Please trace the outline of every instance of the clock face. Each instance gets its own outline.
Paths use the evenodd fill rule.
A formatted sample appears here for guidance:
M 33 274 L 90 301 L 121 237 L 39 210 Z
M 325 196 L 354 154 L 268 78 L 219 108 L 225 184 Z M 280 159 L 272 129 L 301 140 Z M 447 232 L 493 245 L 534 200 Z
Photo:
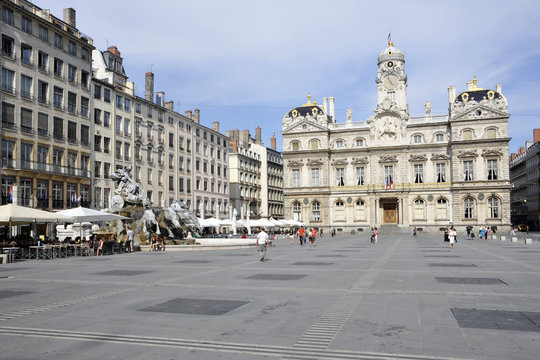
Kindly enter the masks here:
M 396 75 L 387 75 L 383 80 L 383 85 L 388 89 L 392 90 L 396 88 L 398 84 L 399 79 L 398 78 Z

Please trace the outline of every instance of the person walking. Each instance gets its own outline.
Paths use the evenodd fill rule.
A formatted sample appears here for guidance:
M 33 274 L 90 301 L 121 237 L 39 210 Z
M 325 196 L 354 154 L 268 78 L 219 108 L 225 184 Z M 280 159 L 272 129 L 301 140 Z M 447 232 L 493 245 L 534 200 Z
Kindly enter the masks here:
M 264 261 L 265 257 L 268 240 L 268 235 L 264 230 L 264 228 L 261 228 L 261 229 L 257 236 L 257 243 L 260 260 L 262 262 Z
M 134 233 L 132 229 L 128 225 L 128 230 L 126 234 L 127 238 L 126 245 L 126 253 L 129 249 L 130 252 L 133 252 L 133 245 Z
M 312 233 L 312 245 L 315 246 L 316 246 L 317 232 L 317 228 L 313 228 Z
M 413 232 L 413 237 L 416 238 L 417 238 L 417 229 L 418 228 L 414 227 Z
M 454 227 L 453 225 L 450 229 L 450 230 L 448 235 L 450 244 L 450 248 L 454 248 L 454 245 L 457 241 L 457 232 Z
M 304 237 L 305 231 L 303 227 L 300 227 L 298 231 L 299 241 L 300 245 L 303 245 L 304 239 Z
M 101 256 L 103 256 L 103 245 L 104 243 L 103 238 L 100 238 L 97 250 L 97 252 L 96 256 L 100 256 L 100 252 L 101 252 Z
M 294 231 L 292 230 L 290 230 L 289 234 L 290 240 L 290 244 L 293 245 L 294 243 Z

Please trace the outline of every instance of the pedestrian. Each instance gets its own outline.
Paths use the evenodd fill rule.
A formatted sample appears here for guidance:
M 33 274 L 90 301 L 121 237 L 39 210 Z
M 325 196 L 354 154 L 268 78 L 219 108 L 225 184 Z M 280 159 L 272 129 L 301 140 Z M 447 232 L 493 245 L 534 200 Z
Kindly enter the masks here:
M 313 244 L 313 229 L 309 229 L 308 233 L 309 245 L 312 246 Z
M 128 226 L 128 230 L 126 234 L 127 239 L 126 244 L 126 253 L 129 249 L 130 252 L 133 252 L 133 247 L 134 233 L 130 226 Z
M 445 242 L 449 242 L 449 229 L 447 226 L 444 231 L 443 240 Z
M 449 237 L 450 247 L 450 248 L 454 248 L 454 245 L 457 241 L 457 232 L 454 227 L 453 225 L 450 229 L 448 237 Z
M 305 231 L 303 227 L 300 227 L 298 231 L 299 241 L 300 245 L 303 245 L 304 239 L 303 240 L 305 232 Z
M 161 251 L 165 251 L 165 244 L 164 240 L 162 236 L 160 236 L 158 242 L 159 246 L 161 247 Z
M 336 234 L 336 230 L 334 229 L 332 229 L 331 235 L 333 238 Z
M 371 239 L 371 243 L 377 243 L 379 233 L 377 227 L 372 227 Z
M 416 238 L 417 238 L 417 229 L 418 228 L 414 227 L 413 232 L 413 237 Z
M 313 247 L 314 246 L 316 246 L 317 232 L 317 228 L 313 228 L 312 235 L 313 242 L 312 240 Z
M 516 234 L 515 229 L 513 225 L 511 227 L 511 232 L 510 230 L 511 236 L 514 236 L 515 238 Z
M 486 239 L 491 239 L 491 227 L 488 226 L 486 232 Z
M 323 236 L 323 229 L 321 228 L 319 232 L 319 237 L 322 238 Z
M 151 248 L 150 246 L 151 251 L 157 251 L 157 236 L 158 235 L 155 234 L 151 235 Z
M 290 244 L 293 245 L 294 243 L 294 231 L 291 229 L 289 233 L 290 240 Z
M 260 260 L 262 262 L 264 261 L 265 257 L 268 240 L 268 235 L 264 230 L 264 228 L 261 228 L 260 231 L 257 236 L 257 243 Z
M 104 242 L 102 237 L 101 239 L 100 237 L 98 246 L 97 250 L 97 252 L 96 256 L 100 256 L 100 251 L 101 253 L 101 257 L 103 254 L 103 246 Z

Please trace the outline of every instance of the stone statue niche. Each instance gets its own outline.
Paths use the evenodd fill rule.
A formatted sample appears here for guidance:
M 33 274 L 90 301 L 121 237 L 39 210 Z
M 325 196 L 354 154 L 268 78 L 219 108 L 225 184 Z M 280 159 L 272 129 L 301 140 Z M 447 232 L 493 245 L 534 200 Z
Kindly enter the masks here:
M 170 239 L 184 239 L 188 232 L 196 233 L 200 233 L 201 229 L 195 214 L 189 210 L 186 204 L 175 202 L 169 207 L 165 207 L 161 209 L 154 209 L 150 200 L 144 193 L 140 184 L 133 180 L 131 173 L 131 167 L 127 167 L 123 169 L 118 169 L 110 176 L 116 184 L 115 194 L 112 199 L 111 204 L 111 211 L 130 218 L 132 220 L 126 220 L 116 227 L 117 235 L 125 232 L 126 222 L 130 225 L 135 234 L 134 244 L 149 242 L 153 233 L 161 237 L 162 234 Z

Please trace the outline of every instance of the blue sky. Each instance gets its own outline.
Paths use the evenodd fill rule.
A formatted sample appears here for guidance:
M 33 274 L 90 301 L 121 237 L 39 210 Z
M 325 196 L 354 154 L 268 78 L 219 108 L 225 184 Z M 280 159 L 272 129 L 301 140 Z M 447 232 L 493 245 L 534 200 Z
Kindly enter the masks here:
M 242 0 L 214 1 L 206 0 L 174 1 L 34 0 L 37 6 L 52 10 L 52 14 L 62 19 L 62 8 L 71 7 L 77 9 L 77 28 L 94 39 L 94 45 L 101 50 L 116 45 L 124 58 L 124 66 L 139 96 L 144 96 L 144 73 L 151 70 L 155 73 L 155 91 L 165 91 L 166 100 L 173 100 L 177 111 L 200 108 L 202 124 L 209 126 L 218 119 L 222 132 L 232 129 L 249 129 L 253 136 L 257 124 L 263 129 L 263 141 L 268 145 L 273 130 L 278 138 L 278 150 L 282 147 L 280 134 L 282 117 L 291 109 L 305 103 L 308 92 L 321 103 L 323 97 L 335 96 L 337 122 L 344 122 L 347 106 L 353 108 L 353 121 L 364 121 L 376 107 L 377 58 L 391 31 L 394 44 L 405 52 L 409 108 L 412 116 L 424 114 L 424 101 L 428 99 L 433 103 L 432 114 L 446 114 L 448 107 L 447 86 L 456 85 L 458 93 L 465 90 L 466 82 L 476 75 L 480 87 L 494 89 L 499 82 L 509 103 L 510 152 L 514 152 L 532 137 L 532 129 L 540 126 L 540 72 L 539 67 L 540 1 L 384 1 L 313 0 L 309 1 L 286 0 L 256 1 Z

